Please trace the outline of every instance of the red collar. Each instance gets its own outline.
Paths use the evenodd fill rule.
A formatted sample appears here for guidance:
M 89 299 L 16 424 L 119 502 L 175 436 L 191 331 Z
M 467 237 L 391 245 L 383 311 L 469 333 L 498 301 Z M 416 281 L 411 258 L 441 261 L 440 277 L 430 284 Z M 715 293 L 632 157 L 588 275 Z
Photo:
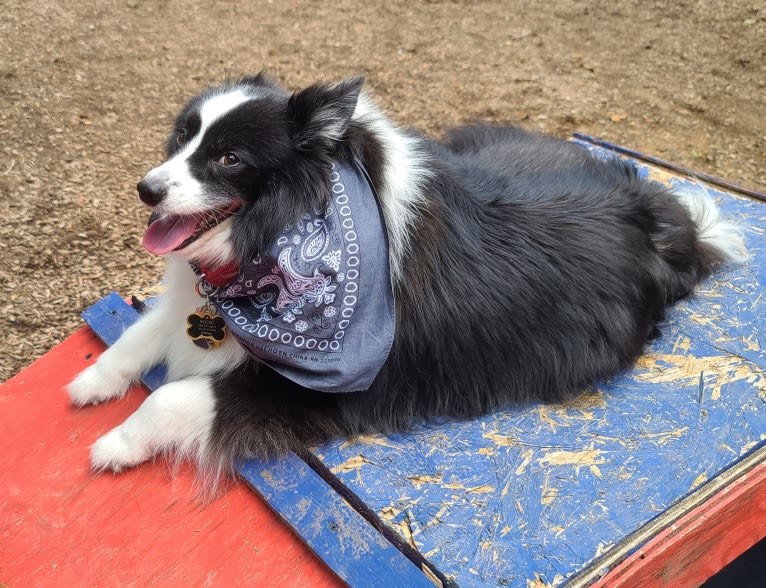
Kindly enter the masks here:
M 239 266 L 233 261 L 224 265 L 213 268 L 203 266 L 199 268 L 199 272 L 209 284 L 218 288 L 222 287 L 227 284 L 237 276 L 239 272 Z

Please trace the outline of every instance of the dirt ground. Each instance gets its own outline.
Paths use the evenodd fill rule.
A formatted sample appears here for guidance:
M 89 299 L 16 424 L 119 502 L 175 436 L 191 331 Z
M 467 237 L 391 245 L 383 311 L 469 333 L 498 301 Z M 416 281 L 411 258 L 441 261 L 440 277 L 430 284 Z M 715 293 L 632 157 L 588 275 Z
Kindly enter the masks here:
M 578 1 L 426 2 L 340 0 L 336 2 L 183 2 L 176 0 L 112 0 L 96 2 L 0 1 L 0 224 L 0 380 L 5 380 L 80 326 L 79 312 L 112 289 L 124 294 L 158 279 L 162 263 L 142 250 L 140 242 L 147 215 L 135 196 L 134 186 L 146 171 L 161 161 L 164 138 L 177 111 L 189 96 L 227 76 L 254 73 L 266 67 L 292 89 L 313 81 L 364 74 L 378 99 L 398 122 L 436 135 L 449 126 L 477 119 L 512 122 L 564 136 L 579 130 L 766 191 L 766 4 L 753 0 L 710 0 L 667 2 Z

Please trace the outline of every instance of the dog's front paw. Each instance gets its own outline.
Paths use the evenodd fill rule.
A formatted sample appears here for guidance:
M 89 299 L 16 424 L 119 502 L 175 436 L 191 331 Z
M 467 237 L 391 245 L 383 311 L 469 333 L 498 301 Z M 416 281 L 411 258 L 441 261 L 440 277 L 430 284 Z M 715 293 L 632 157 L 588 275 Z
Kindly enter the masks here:
M 98 362 L 82 372 L 68 385 L 67 390 L 71 403 L 78 406 L 93 404 L 120 397 L 125 394 L 130 382 L 125 379 L 105 372 Z
M 91 448 L 91 468 L 98 472 L 109 470 L 116 472 L 139 464 L 151 457 L 151 453 L 146 446 L 139 441 L 133 438 L 120 425 L 97 440 Z

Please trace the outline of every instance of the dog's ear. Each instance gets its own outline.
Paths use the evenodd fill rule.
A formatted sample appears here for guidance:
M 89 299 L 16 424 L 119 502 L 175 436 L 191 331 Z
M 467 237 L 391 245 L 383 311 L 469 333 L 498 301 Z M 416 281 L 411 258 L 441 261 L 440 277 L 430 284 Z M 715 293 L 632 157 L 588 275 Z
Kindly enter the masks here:
M 308 150 L 315 146 L 330 147 L 343 136 L 349 125 L 364 81 L 362 76 L 344 80 L 338 84 L 318 83 L 292 95 L 288 103 L 288 117 L 291 124 L 293 141 L 299 149 Z
M 244 85 L 265 87 L 284 91 L 281 85 L 264 70 L 253 76 L 246 76 L 239 79 L 237 83 Z

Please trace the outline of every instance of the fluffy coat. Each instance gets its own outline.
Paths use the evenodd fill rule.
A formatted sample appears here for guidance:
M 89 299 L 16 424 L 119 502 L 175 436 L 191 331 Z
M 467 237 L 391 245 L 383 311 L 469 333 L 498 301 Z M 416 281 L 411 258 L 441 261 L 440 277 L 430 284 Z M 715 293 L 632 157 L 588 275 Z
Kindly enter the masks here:
M 335 85 L 317 84 L 291 95 L 262 74 L 224 84 L 193 99 L 181 112 L 168 142 L 168 160 L 148 174 L 137 188 L 159 228 L 148 228 L 145 245 L 167 257 L 166 290 L 157 305 L 69 386 L 70 400 L 79 405 L 120 397 L 141 372 L 161 360 L 169 366 L 169 382 L 154 392 L 130 418 L 96 442 L 92 450 L 93 468 L 120 470 L 168 450 L 196 458 L 202 469 L 219 475 L 240 458 L 275 455 L 340 436 L 405 430 L 432 417 L 467 418 L 530 400 L 563 401 L 629 368 L 654 336 L 668 306 L 685 297 L 720 262 L 742 258 L 742 241 L 735 228 L 720 220 L 712 200 L 682 201 L 662 185 L 639 179 L 633 166 L 618 159 L 600 160 L 576 144 L 510 127 L 481 125 L 455 129 L 441 142 L 399 129 L 374 105 L 357 77 Z M 264 250 L 282 227 L 297 220 L 302 212 L 327 201 L 331 162 L 361 161 L 376 191 L 388 232 L 390 265 L 396 305 L 396 332 L 391 354 L 368 391 L 332 395 L 302 388 L 253 360 L 231 337 L 217 350 L 199 350 L 185 337 L 185 317 L 201 304 L 189 261 L 207 268 L 238 267 Z M 177 223 L 190 226 L 177 240 L 168 237 Z

